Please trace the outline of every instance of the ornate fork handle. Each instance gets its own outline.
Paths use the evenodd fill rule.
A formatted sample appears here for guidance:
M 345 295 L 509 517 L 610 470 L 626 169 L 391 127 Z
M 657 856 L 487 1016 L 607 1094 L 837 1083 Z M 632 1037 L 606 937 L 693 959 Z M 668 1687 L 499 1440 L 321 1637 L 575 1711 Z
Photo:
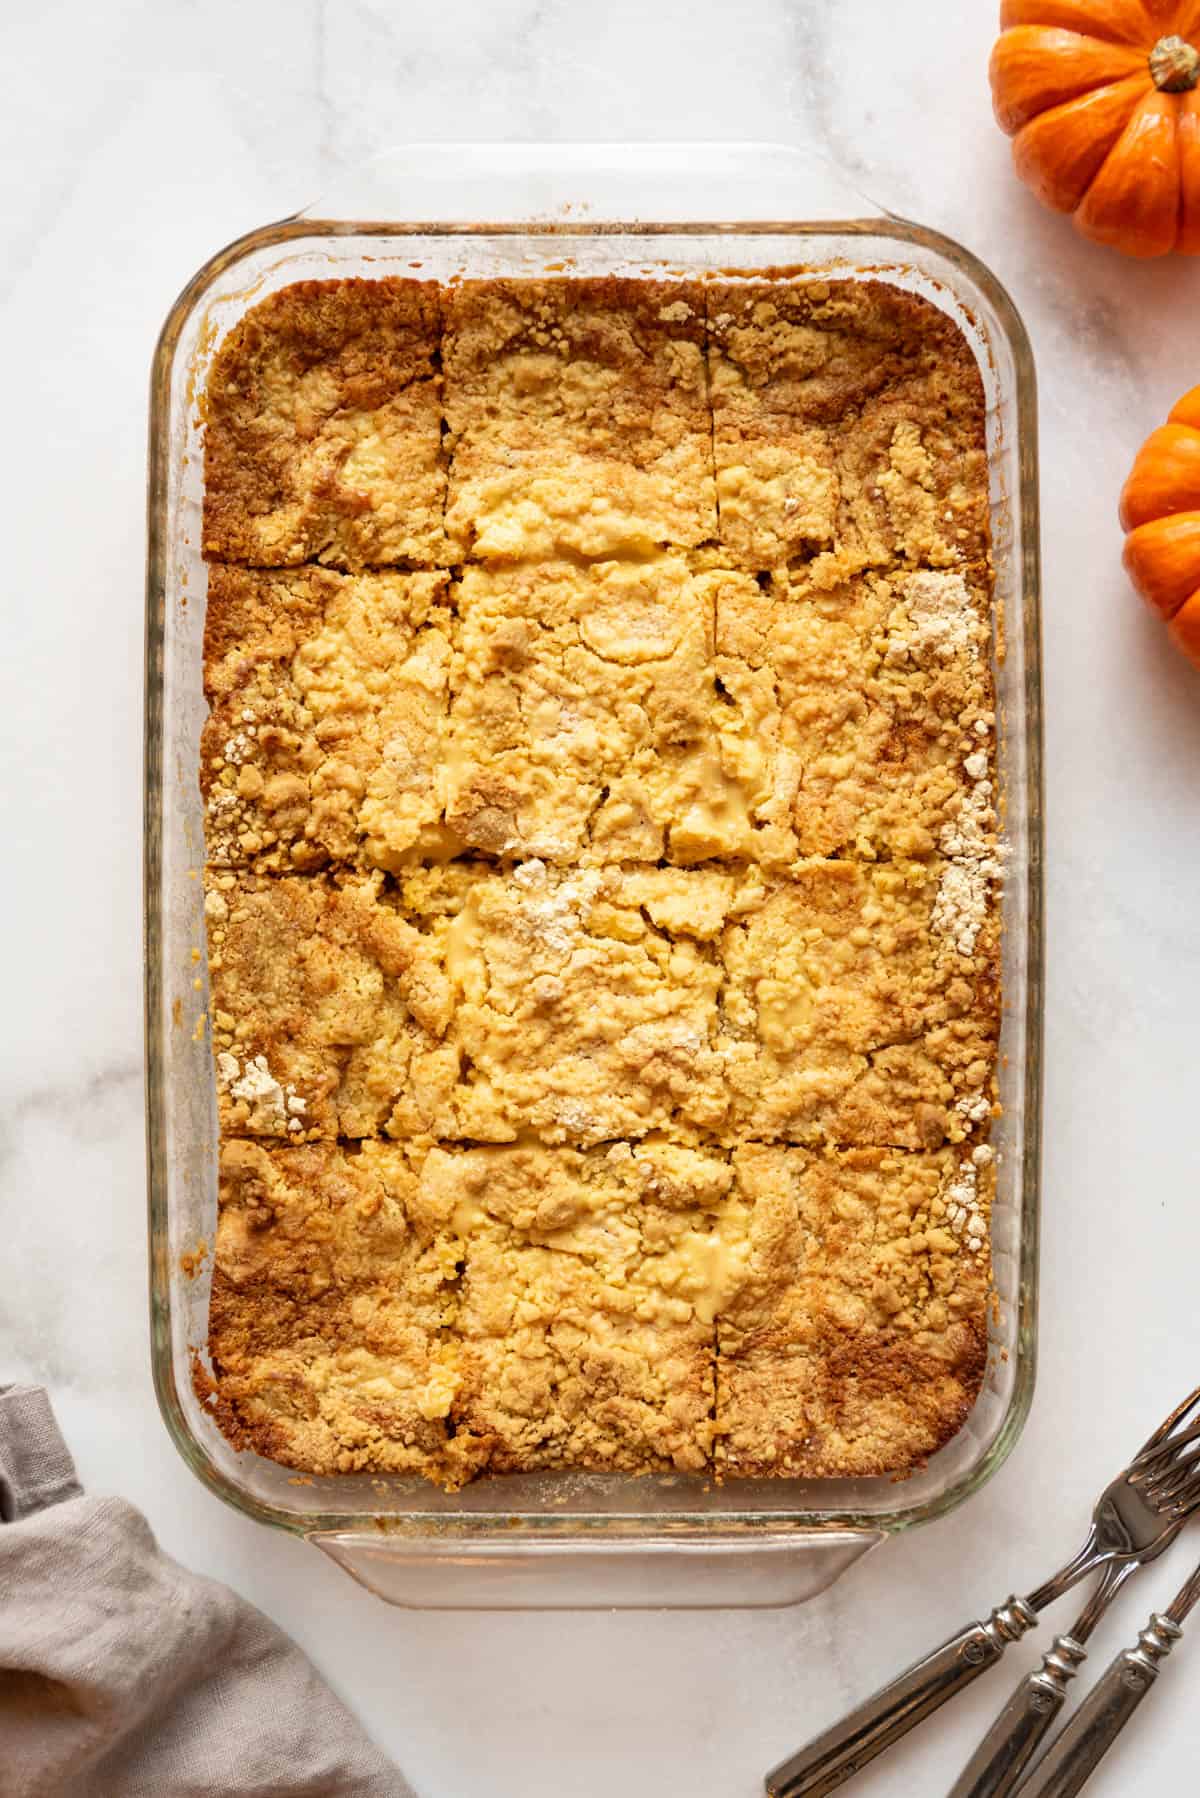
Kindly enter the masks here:
M 1123 1586 L 1138 1570 L 1139 1562 L 1110 1564 L 1069 1632 L 1056 1637 L 1038 1669 L 1023 1678 L 951 1790 L 950 1798 L 1007 1798 L 1016 1791 L 1024 1773 L 1065 1702 L 1070 1683 L 1087 1657 L 1087 1645 L 1092 1633 Z M 1179 1525 L 1164 1534 L 1163 1547 L 1175 1539 Z M 1151 1559 L 1162 1549 L 1156 1546 L 1146 1557 Z
M 993 1611 L 986 1622 L 975 1622 L 893 1680 L 845 1718 L 766 1776 L 767 1798 L 817 1798 L 836 1789 L 997 1661 L 1008 1647 L 1037 1623 L 1037 1613 L 1024 1599 L 1014 1596 Z
M 1167 1616 L 1156 1613 L 1138 1637 L 1138 1645 L 1117 1656 L 1020 1789 L 1020 1798 L 1072 1798 L 1079 1793 L 1156 1680 L 1159 1667 L 1183 1632 L 1179 1624 Z
M 951 1790 L 949 1798 L 1004 1798 L 1018 1788 L 1018 1781 L 1066 1700 L 1069 1683 L 1086 1657 L 1087 1649 L 1070 1635 L 1057 1636 L 1038 1669 L 1023 1678 Z

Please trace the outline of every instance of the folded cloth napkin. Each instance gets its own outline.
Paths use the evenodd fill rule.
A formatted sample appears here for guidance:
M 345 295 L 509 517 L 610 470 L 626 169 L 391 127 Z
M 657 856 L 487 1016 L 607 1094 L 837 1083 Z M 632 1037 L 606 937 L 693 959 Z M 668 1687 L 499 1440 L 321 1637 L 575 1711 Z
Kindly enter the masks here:
M 377 1750 L 294 1644 L 263 1615 L 224 1586 L 188 1571 L 160 1551 L 143 1516 L 122 1499 L 85 1497 L 43 1390 L 0 1386 L 0 1798 L 287 1798 L 414 1798 L 411 1787 Z

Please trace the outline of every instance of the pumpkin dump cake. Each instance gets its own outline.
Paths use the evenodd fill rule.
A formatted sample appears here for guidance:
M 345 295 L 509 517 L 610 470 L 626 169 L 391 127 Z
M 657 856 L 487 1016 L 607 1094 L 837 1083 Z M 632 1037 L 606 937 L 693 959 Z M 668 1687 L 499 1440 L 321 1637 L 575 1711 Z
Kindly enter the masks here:
M 231 1440 L 300 1470 L 419 1473 L 452 1488 L 485 1471 L 598 1470 L 832 1477 L 910 1471 L 958 1431 L 979 1388 L 985 1360 L 999 963 L 988 489 L 982 384 L 965 338 L 929 303 L 877 282 L 568 280 L 432 284 L 383 278 L 307 283 L 281 290 L 248 312 L 217 352 L 206 391 L 207 720 L 201 746 L 212 1029 L 222 1146 L 207 1396 Z

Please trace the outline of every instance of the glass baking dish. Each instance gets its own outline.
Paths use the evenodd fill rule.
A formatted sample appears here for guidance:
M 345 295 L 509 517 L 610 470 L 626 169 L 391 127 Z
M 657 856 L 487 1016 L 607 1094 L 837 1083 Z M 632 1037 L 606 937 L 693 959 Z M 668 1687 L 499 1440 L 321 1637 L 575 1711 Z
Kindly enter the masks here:
M 318 208 L 253 232 L 204 264 L 170 311 L 154 356 L 150 418 L 145 831 L 146 1020 L 152 1347 L 157 1396 L 168 1428 L 185 1460 L 212 1490 L 246 1514 L 309 1538 L 377 1593 L 401 1605 L 442 1607 L 782 1605 L 811 1597 L 885 1536 L 944 1514 L 977 1491 L 1007 1456 L 1028 1412 L 1035 1370 L 1042 982 L 1040 642 L 1035 377 L 1027 336 L 1012 303 L 990 272 L 956 243 L 872 208 L 824 164 L 777 145 L 414 145 L 352 175 Z M 667 277 L 732 276 L 768 268 L 801 280 L 816 269 L 885 280 L 925 295 L 956 319 L 974 347 L 986 386 L 997 603 L 998 732 L 1005 850 L 1002 1027 L 991 1349 L 983 1390 L 965 1429 L 910 1479 L 712 1481 L 699 1476 L 493 1475 L 450 1495 L 419 1481 L 360 1476 L 304 1477 L 228 1444 L 193 1392 L 193 1360 L 203 1358 L 216 1205 L 214 1085 L 204 1016 L 207 1000 L 201 881 L 203 834 L 197 777 L 206 574 L 199 548 L 203 448 L 196 401 L 215 347 L 240 314 L 274 288 L 302 279 L 351 275 L 536 276 L 546 271 Z

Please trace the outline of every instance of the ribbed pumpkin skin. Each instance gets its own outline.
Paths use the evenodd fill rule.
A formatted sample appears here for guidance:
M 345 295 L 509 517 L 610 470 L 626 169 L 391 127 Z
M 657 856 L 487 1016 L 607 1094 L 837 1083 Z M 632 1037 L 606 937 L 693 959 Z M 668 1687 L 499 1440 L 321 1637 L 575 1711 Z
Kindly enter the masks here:
M 1139 450 L 1121 495 L 1120 517 L 1126 536 L 1123 561 L 1135 587 L 1154 610 L 1168 621 L 1173 642 L 1200 668 L 1200 385 L 1185 395 L 1173 408 L 1167 423 L 1151 433 Z
M 1014 165 L 1019 176 L 1048 207 L 1071 214 L 1081 234 L 1138 258 L 1200 253 L 1200 0 L 1001 0 L 1001 34 L 992 53 L 990 74 L 995 115 L 1002 129 L 1013 138 Z

